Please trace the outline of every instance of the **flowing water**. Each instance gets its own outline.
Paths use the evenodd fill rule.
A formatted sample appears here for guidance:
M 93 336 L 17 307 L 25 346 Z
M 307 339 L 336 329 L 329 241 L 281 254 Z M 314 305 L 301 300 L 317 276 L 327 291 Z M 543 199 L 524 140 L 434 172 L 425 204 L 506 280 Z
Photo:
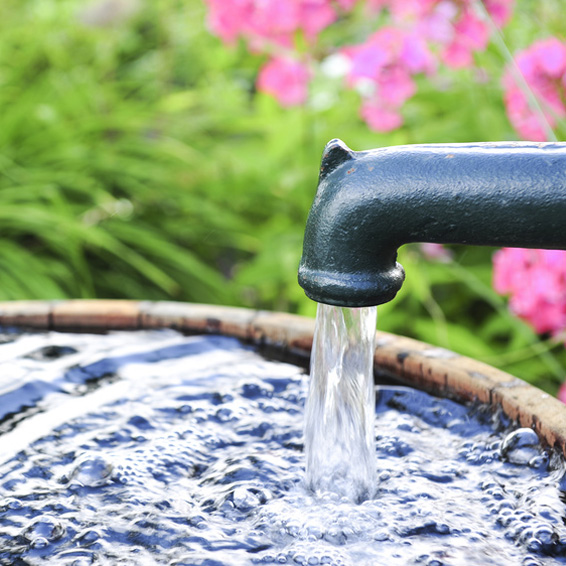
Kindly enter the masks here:
M 359 502 L 372 497 L 377 490 L 376 463 L 374 430 L 375 412 L 375 389 L 373 377 L 373 356 L 375 348 L 376 307 L 358 308 L 354 309 L 331 306 L 319 303 L 317 313 L 317 321 L 312 350 L 311 377 L 305 412 L 304 440 L 306 459 L 306 483 L 312 489 L 318 491 L 332 491 Z
M 306 483 L 302 424 L 308 377 L 295 366 L 265 360 L 249 347 L 225 337 L 186 337 L 170 330 L 96 335 L 4 333 L 0 342 L 0 565 L 108 565 L 233 566 L 260 564 L 363 566 L 457 566 L 474 564 L 540 566 L 566 564 L 566 534 L 562 460 L 542 449 L 531 429 L 509 432 L 508 424 L 476 407 L 467 407 L 406 388 L 381 388 L 377 396 L 374 424 L 357 402 L 371 394 L 354 371 L 355 387 L 347 402 L 332 400 L 350 420 L 351 414 L 362 414 L 360 449 L 344 448 L 342 439 L 335 443 L 352 461 L 357 484 L 363 486 L 365 501 L 358 503 L 335 489 L 321 489 L 333 475 L 343 484 L 347 468 L 330 466 L 330 474 L 311 470 Z M 372 462 L 374 470 L 359 472 L 354 462 Z M 327 412 L 328 430 L 336 426 Z M 375 444 L 368 455 L 368 435 Z M 348 345 L 342 359 L 351 358 Z

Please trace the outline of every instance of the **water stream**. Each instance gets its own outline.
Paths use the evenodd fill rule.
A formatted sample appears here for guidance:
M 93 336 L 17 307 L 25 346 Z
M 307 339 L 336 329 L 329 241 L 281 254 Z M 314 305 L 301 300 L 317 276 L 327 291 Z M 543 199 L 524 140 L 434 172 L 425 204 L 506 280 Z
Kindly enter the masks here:
M 360 415 L 359 448 L 348 447 L 343 436 L 333 437 L 332 447 L 322 446 L 321 433 L 302 436 L 308 376 L 296 366 L 266 360 L 252 348 L 227 337 L 188 337 L 172 331 L 121 332 L 102 335 L 43 333 L 23 334 L 11 331 L 0 335 L 0 566 L 62 565 L 67 566 L 225 566 L 273 564 L 352 566 L 459 566 L 473 564 L 540 566 L 566 565 L 566 538 L 563 460 L 544 450 L 531 430 L 511 431 L 510 424 L 479 407 L 467 407 L 406 388 L 380 387 L 374 412 L 363 409 L 373 390 L 362 377 L 370 361 L 348 343 L 324 362 L 331 369 L 353 358 L 356 370 L 327 387 L 332 400 L 309 405 L 308 413 L 335 435 L 338 422 L 351 423 Z M 333 332 L 342 332 L 358 316 L 374 333 L 375 319 L 367 311 L 343 312 L 323 318 Z M 343 487 L 350 473 L 360 491 L 342 493 L 333 482 Z M 307 442 L 324 456 L 310 455 L 306 482 L 304 446 Z M 318 459 L 332 464 L 319 473 L 311 467 Z M 342 450 L 351 465 L 343 466 L 333 450 Z M 346 399 L 337 399 L 338 387 L 346 387 Z M 332 405 L 338 408 L 339 422 L 330 415 Z
M 373 496 L 377 488 L 374 428 L 375 414 L 375 389 L 373 375 L 373 357 L 375 346 L 376 318 L 376 307 L 349 309 L 319 303 L 312 353 L 310 384 L 305 411 L 304 437 L 306 460 L 306 484 L 315 491 L 331 491 L 345 496 L 354 501 L 360 502 Z

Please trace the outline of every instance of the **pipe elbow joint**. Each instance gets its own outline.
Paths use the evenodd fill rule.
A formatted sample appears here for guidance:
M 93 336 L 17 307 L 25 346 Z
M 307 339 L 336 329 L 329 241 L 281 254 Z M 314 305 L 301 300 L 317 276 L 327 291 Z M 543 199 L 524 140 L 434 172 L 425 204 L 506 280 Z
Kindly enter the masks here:
M 351 307 L 378 305 L 392 300 L 401 287 L 404 279 L 403 267 L 397 263 L 397 250 L 401 245 L 412 242 L 554 249 L 566 249 L 566 143 L 507 142 L 462 144 L 437 144 L 389 147 L 355 153 L 339 140 L 331 140 L 324 149 L 317 192 L 306 225 L 303 253 L 299 269 L 299 282 L 308 296 L 318 302 Z
M 299 283 L 310 298 L 318 302 L 349 307 L 371 306 L 388 302 L 394 298 L 402 286 L 405 276 L 403 267 L 397 262 L 397 248 L 393 226 L 385 226 L 393 217 L 387 213 L 390 203 L 383 199 L 381 195 L 372 190 L 367 177 L 368 170 L 355 163 L 365 152 L 352 152 L 341 140 L 332 140 L 325 148 L 321 165 L 318 189 L 306 225 L 302 259 L 299 268 Z M 376 208 L 382 210 L 377 219 L 375 212 Z

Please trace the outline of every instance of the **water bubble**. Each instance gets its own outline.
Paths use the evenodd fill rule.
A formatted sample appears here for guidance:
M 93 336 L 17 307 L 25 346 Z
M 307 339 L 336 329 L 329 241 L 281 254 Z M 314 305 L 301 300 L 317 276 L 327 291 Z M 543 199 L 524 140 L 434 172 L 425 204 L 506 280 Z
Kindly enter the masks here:
M 241 395 L 246 398 L 251 399 L 257 399 L 261 397 L 271 397 L 272 395 L 273 387 L 260 380 L 255 381 L 257 382 L 250 382 L 241 384 Z
M 227 422 L 231 420 L 235 420 L 236 417 L 233 416 L 233 413 L 231 409 L 225 407 L 221 407 L 216 413 L 216 418 L 217 418 L 219 422 Z
M 307 525 L 306 530 L 308 534 L 309 540 L 313 540 L 311 541 L 317 540 L 322 538 L 324 534 L 324 532 L 323 528 L 319 525 L 315 524 L 316 525 Z
M 138 429 L 145 431 L 150 430 L 154 428 L 152 424 L 148 420 L 148 419 L 140 415 L 135 415 L 128 420 L 128 424 L 129 424 Z
M 49 546 L 49 542 L 46 538 L 42 537 L 37 537 L 30 542 L 30 547 L 34 549 L 43 549 Z
M 539 540 L 540 540 L 542 544 L 546 545 L 550 545 L 555 537 L 554 531 L 550 526 L 546 525 L 542 525 L 535 530 L 534 536 Z
M 542 549 L 542 545 L 541 541 L 536 538 L 532 537 L 526 541 L 526 545 L 527 549 L 531 552 L 538 552 Z
M 529 467 L 536 469 L 542 470 L 546 468 L 549 462 L 549 458 L 548 454 L 544 453 L 530 459 L 528 463 Z
M 504 440 L 500 449 L 500 453 L 503 460 L 513 464 L 522 465 L 529 465 L 530 461 L 541 455 L 541 449 L 539 439 L 535 431 L 529 428 L 520 428 L 509 434 Z
M 246 488 L 242 486 L 235 488 L 233 495 L 233 502 L 235 507 L 242 511 L 248 511 L 260 505 L 260 501 L 256 495 Z
M 189 525 L 199 529 L 206 529 L 207 525 L 205 517 L 202 515 L 196 515 L 191 517 L 190 517 L 188 521 Z
M 54 518 L 47 516 L 43 516 L 35 520 L 26 527 L 23 532 L 24 538 L 28 540 L 33 548 L 44 548 L 51 542 L 57 541 L 65 534 L 66 530 L 63 524 Z
M 100 539 L 100 533 L 93 529 L 89 529 L 77 535 L 77 541 L 79 541 L 81 545 L 87 546 L 94 543 Z
M 111 482 L 111 477 L 113 466 L 102 457 L 96 455 L 84 454 L 76 460 L 75 467 L 70 477 L 72 481 L 77 483 L 82 486 L 87 487 L 97 487 L 102 486 Z
M 49 345 L 50 346 L 45 346 L 26 355 L 25 357 L 31 359 L 39 361 L 50 360 L 55 360 L 61 357 L 77 353 L 77 351 L 75 348 L 67 346 Z
M 3 504 L 4 505 L 9 509 L 12 510 L 18 510 L 22 508 L 23 506 L 22 502 L 18 499 L 7 498 Z

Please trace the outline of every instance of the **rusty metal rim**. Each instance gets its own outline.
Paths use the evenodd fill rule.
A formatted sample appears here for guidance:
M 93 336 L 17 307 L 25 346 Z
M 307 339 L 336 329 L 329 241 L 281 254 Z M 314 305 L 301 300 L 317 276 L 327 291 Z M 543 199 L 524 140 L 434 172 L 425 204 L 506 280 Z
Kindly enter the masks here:
M 101 332 L 117 330 L 172 328 L 188 334 L 217 333 L 238 338 L 267 348 L 281 357 L 306 365 L 309 359 L 315 320 L 295 315 L 230 307 L 174 302 L 160 302 L 117 300 L 65 300 L 61 301 L 26 301 L 0 302 L 0 325 L 32 329 L 80 332 Z M 521 426 L 532 427 L 546 444 L 557 449 L 566 456 L 566 406 L 551 396 L 515 377 L 485 364 L 415 340 L 378 331 L 375 355 L 376 377 L 378 381 L 393 380 L 442 396 L 462 401 L 478 401 L 503 410 L 506 415 Z

